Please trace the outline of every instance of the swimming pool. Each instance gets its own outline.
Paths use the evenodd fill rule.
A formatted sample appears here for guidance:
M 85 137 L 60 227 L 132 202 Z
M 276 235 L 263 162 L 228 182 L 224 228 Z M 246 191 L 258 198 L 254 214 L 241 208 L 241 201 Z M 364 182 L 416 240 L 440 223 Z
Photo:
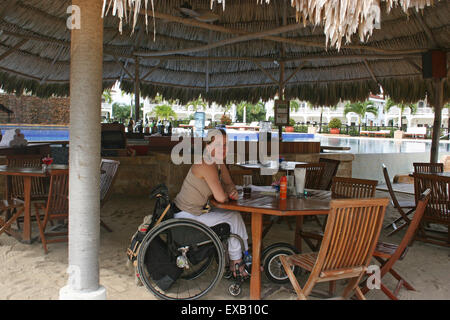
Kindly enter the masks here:
M 327 146 L 350 147 L 351 150 L 342 152 L 348 152 L 358 154 L 402 153 L 406 153 L 429 152 L 431 147 L 431 141 L 415 140 L 398 140 L 383 138 L 351 137 L 334 137 L 302 133 L 283 133 L 283 141 L 320 141 L 322 146 Z M 42 141 L 69 141 L 69 130 L 68 126 L 44 126 L 24 125 L 18 126 L 4 125 L 0 125 L 0 129 L 3 135 L 5 130 L 19 128 L 29 142 Z M 259 137 L 258 132 L 252 131 L 242 131 L 231 129 L 227 130 L 229 139 L 235 141 L 258 141 Z M 450 152 L 450 142 L 441 142 L 439 145 L 439 152 Z M 273 132 L 272 135 L 278 138 L 278 132 Z

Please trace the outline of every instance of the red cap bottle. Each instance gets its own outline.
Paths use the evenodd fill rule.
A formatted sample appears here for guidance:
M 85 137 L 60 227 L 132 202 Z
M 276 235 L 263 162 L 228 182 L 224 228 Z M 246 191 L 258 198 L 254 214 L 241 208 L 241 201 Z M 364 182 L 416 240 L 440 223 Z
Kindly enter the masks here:
M 287 180 L 286 176 L 282 176 L 280 180 L 280 199 L 286 199 L 287 195 Z

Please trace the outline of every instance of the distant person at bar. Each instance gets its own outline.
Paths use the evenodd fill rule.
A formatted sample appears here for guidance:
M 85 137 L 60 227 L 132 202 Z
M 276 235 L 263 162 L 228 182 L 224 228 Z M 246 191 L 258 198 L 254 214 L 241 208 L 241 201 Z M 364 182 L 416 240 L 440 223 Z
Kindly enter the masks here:
M 242 250 L 248 250 L 248 237 L 244 222 L 239 212 L 215 208 L 211 208 L 208 201 L 211 196 L 217 201 L 221 203 L 237 199 L 239 195 L 237 191 L 225 162 L 227 150 L 227 138 L 225 130 L 221 129 L 216 129 L 208 131 L 208 142 L 205 148 L 203 155 L 202 163 L 192 165 L 183 183 L 180 191 L 174 201 L 175 207 L 175 218 L 182 218 L 193 219 L 211 227 L 222 223 L 226 223 L 230 225 L 231 233 L 239 235 L 243 239 L 245 248 L 241 248 L 239 240 L 235 238 L 229 238 L 228 243 L 228 248 L 230 259 L 230 267 L 235 275 L 234 265 L 239 264 L 239 272 L 243 277 L 248 276 L 243 261 Z

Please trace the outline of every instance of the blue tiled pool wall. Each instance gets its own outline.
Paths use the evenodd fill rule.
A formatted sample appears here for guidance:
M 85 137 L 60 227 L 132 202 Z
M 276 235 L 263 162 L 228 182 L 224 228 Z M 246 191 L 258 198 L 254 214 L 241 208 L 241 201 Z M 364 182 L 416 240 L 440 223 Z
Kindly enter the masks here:
M 31 142 L 36 141 L 69 141 L 69 130 L 67 126 L 56 126 L 52 127 L 44 126 L 41 127 L 37 126 L 29 127 L 31 126 L 14 126 L 16 127 L 8 126 L 0 126 L 1 133 L 3 136 L 6 130 L 17 129 L 17 128 L 21 130 L 25 137 L 25 139 Z

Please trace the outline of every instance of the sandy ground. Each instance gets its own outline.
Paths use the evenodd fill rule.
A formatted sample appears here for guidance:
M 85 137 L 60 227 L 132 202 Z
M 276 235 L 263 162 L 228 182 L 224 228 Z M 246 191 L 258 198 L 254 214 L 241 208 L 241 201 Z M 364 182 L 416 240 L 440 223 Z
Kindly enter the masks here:
M 4 234 L 0 238 L 0 267 L 2 274 L 0 281 L 0 299 L 5 300 L 53 300 L 58 298 L 60 288 L 66 285 L 68 276 L 66 272 L 68 252 L 66 243 L 49 244 L 49 253 L 45 256 L 41 244 L 37 241 L 30 245 L 22 244 L 15 239 Z M 136 286 L 133 273 L 126 265 L 126 249 L 133 234 L 145 215 L 151 213 L 153 206 L 152 201 L 146 198 L 115 197 L 107 203 L 102 211 L 102 218 L 114 231 L 110 233 L 101 228 L 100 269 L 100 284 L 107 288 L 107 299 L 120 300 L 153 300 L 156 298 L 144 287 Z M 399 299 L 450 299 L 450 280 L 448 272 L 450 256 L 449 249 L 416 241 L 409 251 L 405 259 L 397 262 L 396 269 L 415 287 L 416 291 L 401 290 Z M 288 300 L 297 298 L 289 284 L 282 286 L 273 284 L 262 275 L 262 293 L 265 299 L 281 299 Z M 230 300 L 249 299 L 249 283 L 244 284 L 242 294 L 236 298 L 228 295 L 229 280 L 223 279 L 218 286 L 204 298 L 209 299 L 225 299 Z M 280 241 L 291 242 L 294 236 L 285 221 L 274 226 L 263 241 L 265 246 Z M 399 243 L 404 231 L 387 239 L 386 235 L 390 229 L 383 229 L 381 239 L 394 243 Z M 387 298 L 380 290 L 372 290 L 366 295 L 368 299 L 382 300 Z M 396 212 L 389 207 L 384 223 L 386 225 L 396 217 Z M 389 275 L 382 280 L 391 289 L 396 284 Z M 302 285 L 308 276 L 304 274 L 299 276 Z M 377 196 L 384 197 L 389 195 L 383 192 L 378 192 Z M 37 227 L 33 225 L 33 234 L 37 234 Z M 408 196 L 400 195 L 403 200 Z

